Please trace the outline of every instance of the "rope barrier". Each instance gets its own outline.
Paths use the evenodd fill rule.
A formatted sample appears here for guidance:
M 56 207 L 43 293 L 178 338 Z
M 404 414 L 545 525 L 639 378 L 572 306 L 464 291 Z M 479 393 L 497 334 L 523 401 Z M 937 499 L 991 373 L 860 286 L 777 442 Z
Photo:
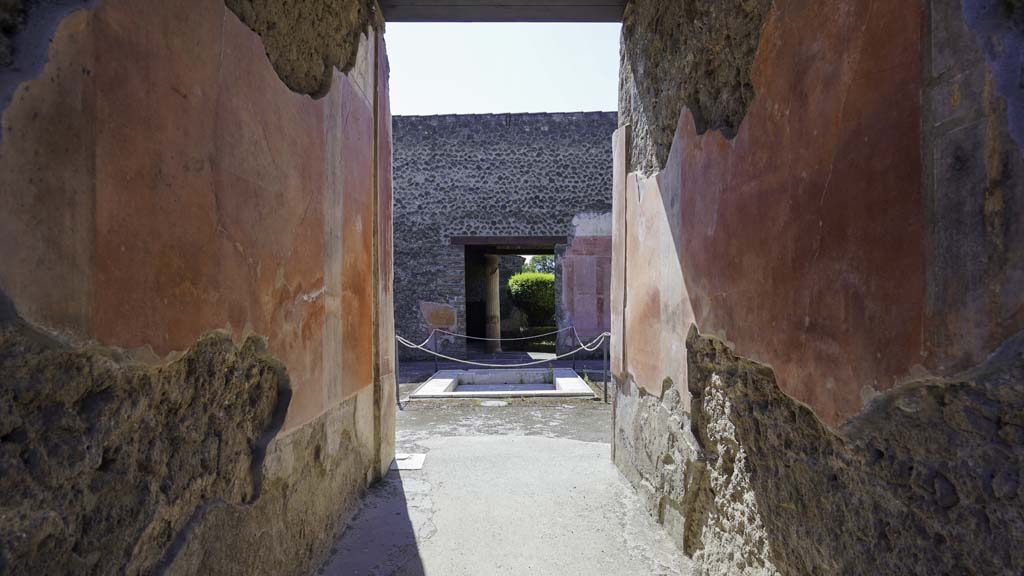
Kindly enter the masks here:
M 461 359 L 445 355 L 416 344 L 396 334 L 396 339 L 399 343 L 408 348 L 412 348 L 419 349 L 440 358 L 459 363 L 488 368 L 516 368 L 534 366 L 547 363 L 572 356 L 582 350 L 593 351 L 599 348 L 606 338 L 612 335 L 606 331 L 600 335 L 588 344 L 583 344 L 578 348 L 570 352 L 547 359 L 535 361 L 527 363 L 509 364 L 495 364 L 476 362 Z
M 610 337 L 611 333 L 606 332 L 600 335 L 599 335 L 597 339 L 593 340 L 590 345 L 584 344 L 580 339 L 580 347 L 571 353 L 577 352 L 581 350 L 592 351 L 597 350 L 603 342 L 606 337 Z M 591 345 L 593 347 L 587 347 Z
M 440 329 L 435 329 L 435 331 L 452 336 L 467 339 L 486 341 L 498 341 L 502 342 L 509 341 L 518 341 L 536 339 L 561 333 L 570 329 L 574 329 L 574 327 L 567 327 L 552 332 L 524 337 L 508 338 L 492 338 L 480 337 L 458 334 Z

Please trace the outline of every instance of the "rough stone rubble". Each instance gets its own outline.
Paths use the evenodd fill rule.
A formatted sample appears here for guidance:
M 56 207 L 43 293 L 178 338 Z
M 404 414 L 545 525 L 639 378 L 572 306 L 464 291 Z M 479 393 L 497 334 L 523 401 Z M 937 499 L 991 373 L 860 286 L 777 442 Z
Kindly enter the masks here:
M 616 461 L 646 497 L 648 507 L 696 560 L 702 574 L 1013 574 L 1011 567 L 1024 565 L 1024 550 L 1009 536 L 1024 531 L 1020 502 L 1024 495 L 1020 475 L 1024 452 L 1024 333 L 1009 341 L 983 365 L 954 378 L 921 380 L 882 394 L 859 415 L 835 432 L 820 422 L 811 410 L 780 391 L 770 367 L 738 357 L 720 340 L 699 335 L 694 328 L 687 341 L 692 415 L 680 410 L 677 390 L 670 386 L 659 400 L 624 382 L 616 410 Z
M 739 127 L 754 96 L 750 74 L 760 37 L 760 31 L 772 4 L 772 0 L 683 1 L 635 0 L 628 5 L 623 20 L 619 101 L 620 125 L 631 125 L 633 141 L 631 153 L 634 169 L 644 174 L 651 174 L 663 168 L 668 157 L 681 110 L 686 106 L 693 113 L 698 133 L 717 129 L 730 138 Z
M 0 462 L 0 517 L 0 566 L 12 573 L 147 573 L 167 561 L 187 527 L 200 520 L 204 509 L 214 504 L 239 505 L 253 502 L 260 497 L 263 459 L 268 442 L 282 422 L 290 393 L 285 368 L 266 354 L 264 341 L 252 336 L 238 349 L 224 333 L 212 333 L 202 338 L 179 359 L 156 368 L 135 363 L 116 350 L 98 348 L 68 349 L 16 319 L 0 324 Z

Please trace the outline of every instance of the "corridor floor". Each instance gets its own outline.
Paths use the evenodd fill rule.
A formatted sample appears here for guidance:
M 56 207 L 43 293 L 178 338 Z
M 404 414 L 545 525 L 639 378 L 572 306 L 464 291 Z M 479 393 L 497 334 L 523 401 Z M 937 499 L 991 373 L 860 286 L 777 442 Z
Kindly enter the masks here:
M 689 562 L 648 515 L 637 496 L 610 460 L 610 407 L 598 401 L 566 400 L 509 400 L 503 405 L 487 405 L 477 400 L 408 402 L 398 414 L 397 439 L 398 452 L 427 454 L 422 470 L 392 471 L 386 479 L 372 488 L 318 574 L 339 576 L 386 575 L 474 576 L 501 575 L 557 576 L 586 575 L 632 576 L 690 574 Z

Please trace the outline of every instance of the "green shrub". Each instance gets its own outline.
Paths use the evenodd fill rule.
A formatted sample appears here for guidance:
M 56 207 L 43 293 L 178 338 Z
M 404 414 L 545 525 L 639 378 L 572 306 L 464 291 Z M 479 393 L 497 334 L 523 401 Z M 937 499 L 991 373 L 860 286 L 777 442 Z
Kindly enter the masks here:
M 512 302 L 526 314 L 530 325 L 537 326 L 551 324 L 554 314 L 554 274 L 549 273 L 527 272 L 513 275 L 508 282 L 509 292 Z

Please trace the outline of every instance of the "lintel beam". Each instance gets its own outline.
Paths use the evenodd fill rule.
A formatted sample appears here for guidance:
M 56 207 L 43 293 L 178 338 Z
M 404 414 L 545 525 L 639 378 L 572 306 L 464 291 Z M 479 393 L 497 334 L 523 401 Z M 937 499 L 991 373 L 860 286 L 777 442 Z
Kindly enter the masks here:
M 552 248 L 556 245 L 568 242 L 566 236 L 453 236 L 449 238 L 450 245 L 473 246 L 491 246 L 497 249 L 522 247 L 545 248 Z
M 626 0 L 379 0 L 385 20 L 389 22 L 621 22 Z

